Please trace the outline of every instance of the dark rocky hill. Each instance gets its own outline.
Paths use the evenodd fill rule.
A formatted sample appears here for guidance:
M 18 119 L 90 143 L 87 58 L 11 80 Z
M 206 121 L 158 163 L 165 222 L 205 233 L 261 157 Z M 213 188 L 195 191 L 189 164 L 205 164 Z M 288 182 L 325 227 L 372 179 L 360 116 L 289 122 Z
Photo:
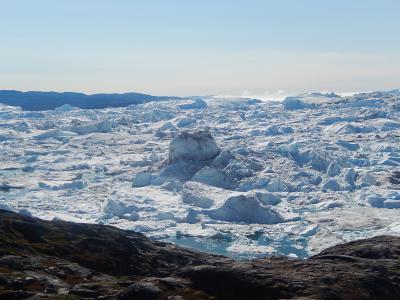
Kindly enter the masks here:
M 195 252 L 168 243 L 151 241 L 142 234 L 101 225 L 79 224 L 60 221 L 45 221 L 0 210 L 0 299 L 168 299 L 172 300 L 187 299 L 349 299 L 400 299 L 400 237 L 382 236 L 366 240 L 361 240 L 330 248 L 311 258 L 304 260 L 275 257 L 246 261 L 234 261 L 224 257 Z
M 54 109 L 55 108 L 67 104 L 84 109 L 97 109 L 111 107 L 125 107 L 129 105 L 144 103 L 152 101 L 157 101 L 181 99 L 177 97 L 155 96 L 137 93 L 111 94 L 95 94 L 89 95 L 81 93 L 67 92 L 62 93 L 54 92 L 42 92 L 34 91 L 24 92 L 12 90 L 0 90 L 0 102 L 12 106 L 19 106 L 24 110 L 37 111 Z

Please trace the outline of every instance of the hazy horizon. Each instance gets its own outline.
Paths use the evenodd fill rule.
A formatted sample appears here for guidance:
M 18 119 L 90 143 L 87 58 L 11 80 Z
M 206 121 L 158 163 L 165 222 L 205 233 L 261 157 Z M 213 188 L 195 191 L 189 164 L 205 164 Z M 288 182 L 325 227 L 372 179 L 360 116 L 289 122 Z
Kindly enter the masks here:
M 86 93 L 114 93 L 135 92 L 156 95 L 188 96 L 193 95 L 259 95 L 267 97 L 278 95 L 289 95 L 307 92 L 331 91 L 341 93 L 396 89 L 400 87 L 400 40 L 398 36 L 400 21 L 397 16 L 400 6 L 398 1 L 324 1 L 309 0 L 303 1 L 224 1 L 151 1 L 87 1 L 67 0 L 10 1 L 0 0 L 2 7 L 0 14 L 0 29 L 3 46 L 0 50 L 0 89 L 52 91 L 74 91 Z
M 369 90 L 348 92 L 326 91 L 310 91 L 287 93 L 282 90 L 274 92 L 267 92 L 260 94 L 255 94 L 245 91 L 240 94 L 206 94 L 202 95 L 198 94 L 188 95 L 166 95 L 143 92 L 137 91 L 125 91 L 121 92 L 117 91 L 107 92 L 87 92 L 72 90 L 39 90 L 35 89 L 31 90 L 5 89 L 0 89 L 0 91 L 13 91 L 26 93 L 27 92 L 52 93 L 75 93 L 88 95 L 105 94 L 126 94 L 133 93 L 149 95 L 154 96 L 161 96 L 179 97 L 183 98 L 188 97 L 210 97 L 233 98 L 239 97 L 246 98 L 250 98 L 262 100 L 283 100 L 287 97 L 293 96 L 297 96 L 303 94 L 318 93 L 325 94 L 334 93 L 338 95 L 343 97 L 350 96 L 355 94 L 364 93 L 369 93 L 373 92 L 384 91 L 399 90 L 400 88 L 393 88 L 395 89 L 379 90 Z

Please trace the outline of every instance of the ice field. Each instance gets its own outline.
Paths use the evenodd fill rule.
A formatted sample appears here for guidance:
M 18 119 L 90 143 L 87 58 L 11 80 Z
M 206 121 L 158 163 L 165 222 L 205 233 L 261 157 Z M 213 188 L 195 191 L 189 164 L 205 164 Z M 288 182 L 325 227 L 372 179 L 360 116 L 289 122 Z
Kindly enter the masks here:
M 210 252 L 243 258 L 274 254 L 305 257 L 337 243 L 383 234 L 400 235 L 400 90 L 359 94 L 343 98 L 334 94 L 307 94 L 287 98 L 282 102 L 263 101 L 243 98 L 197 97 L 182 101 L 163 101 L 129 106 L 125 108 L 80 109 L 65 105 L 54 110 L 32 112 L 0 104 L 0 207 L 46 219 L 56 218 L 80 222 L 100 223 L 141 232 L 150 237 Z

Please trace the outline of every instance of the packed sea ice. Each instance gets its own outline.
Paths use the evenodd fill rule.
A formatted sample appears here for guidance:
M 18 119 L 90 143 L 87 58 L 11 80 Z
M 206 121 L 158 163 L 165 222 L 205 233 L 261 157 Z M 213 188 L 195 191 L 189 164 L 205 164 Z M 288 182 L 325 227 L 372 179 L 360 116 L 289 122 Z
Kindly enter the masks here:
M 11 210 L 42 218 L 106 224 L 141 232 L 154 239 L 164 240 L 205 251 L 241 258 L 276 254 L 297 257 L 305 257 L 337 243 L 383 234 L 400 235 L 400 90 L 359 94 L 343 98 L 334 94 L 306 94 L 288 98 L 281 102 L 265 102 L 254 99 L 209 97 L 147 103 L 120 108 L 85 110 L 65 105 L 54 110 L 33 112 L 0 104 L 0 208 Z

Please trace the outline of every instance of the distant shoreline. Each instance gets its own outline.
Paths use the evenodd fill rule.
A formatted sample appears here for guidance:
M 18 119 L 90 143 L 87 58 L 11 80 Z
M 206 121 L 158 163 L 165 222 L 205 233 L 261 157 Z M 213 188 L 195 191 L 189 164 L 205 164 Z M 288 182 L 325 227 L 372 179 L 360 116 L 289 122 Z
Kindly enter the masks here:
M 88 94 L 72 92 L 44 92 L 34 91 L 24 92 L 13 90 L 0 90 L 0 103 L 8 105 L 21 107 L 23 110 L 34 111 L 50 110 L 66 104 L 83 109 L 98 109 L 110 107 L 122 107 L 154 101 L 179 100 L 183 98 L 173 96 L 154 96 L 146 94 L 136 93 L 127 93 L 119 94 L 115 93 L 111 94 Z

